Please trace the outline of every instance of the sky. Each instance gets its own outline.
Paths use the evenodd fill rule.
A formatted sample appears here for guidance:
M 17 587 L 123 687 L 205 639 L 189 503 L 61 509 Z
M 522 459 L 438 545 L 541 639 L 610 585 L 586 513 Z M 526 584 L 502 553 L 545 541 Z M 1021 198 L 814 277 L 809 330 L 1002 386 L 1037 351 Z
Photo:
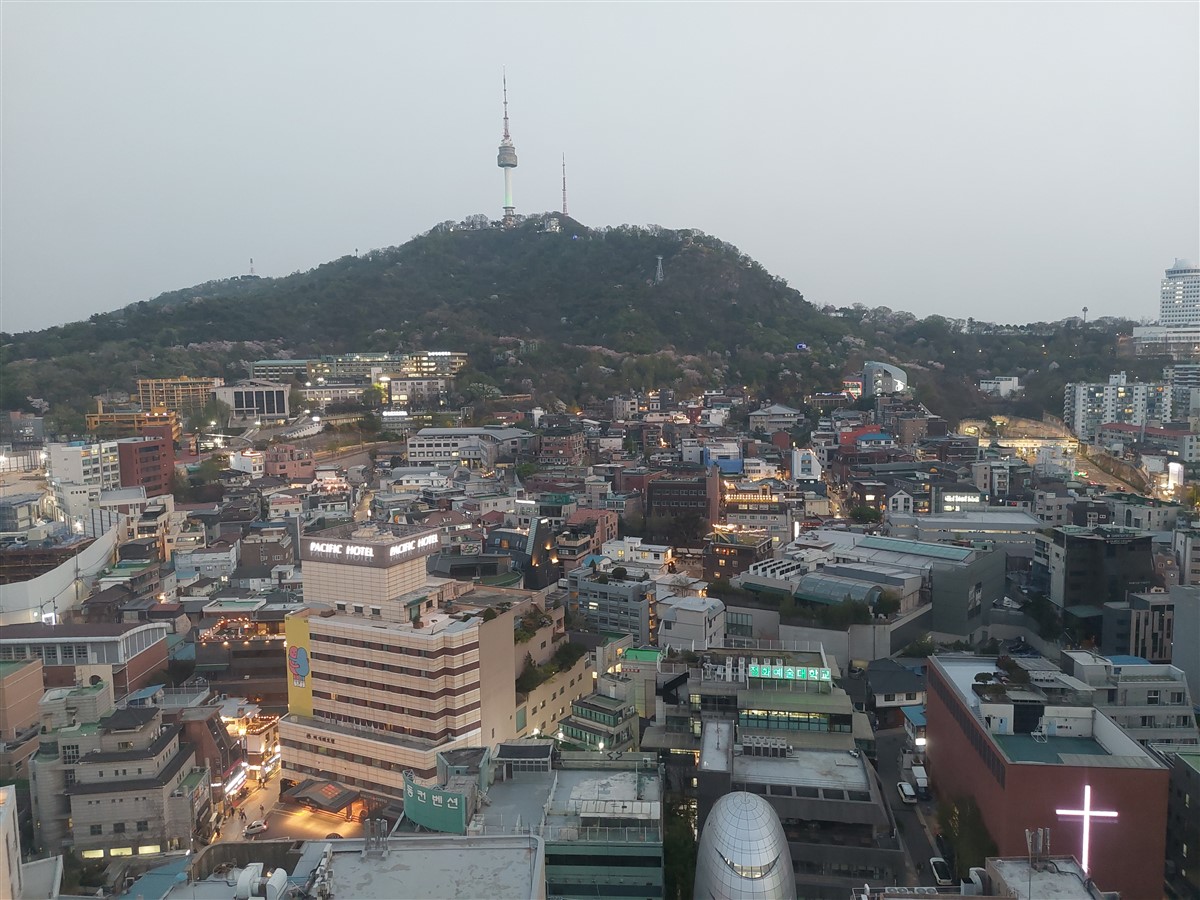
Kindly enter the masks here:
M 518 214 L 561 208 L 561 154 L 566 153 L 570 215 L 588 226 L 643 224 L 699 229 L 737 246 L 817 304 L 876 306 L 1004 323 L 1053 320 L 1077 314 L 1156 317 L 1160 278 L 1176 257 L 1200 256 L 1200 4 L 1192 2 L 714 3 L 66 3 L 5 1 L 0 9 L 0 331 L 18 332 L 81 319 L 174 289 L 247 272 L 282 276 L 360 250 L 397 245 L 445 220 L 501 211 L 504 178 L 494 162 L 501 131 L 501 71 L 507 70 L 512 134 L 519 157 L 513 192 Z

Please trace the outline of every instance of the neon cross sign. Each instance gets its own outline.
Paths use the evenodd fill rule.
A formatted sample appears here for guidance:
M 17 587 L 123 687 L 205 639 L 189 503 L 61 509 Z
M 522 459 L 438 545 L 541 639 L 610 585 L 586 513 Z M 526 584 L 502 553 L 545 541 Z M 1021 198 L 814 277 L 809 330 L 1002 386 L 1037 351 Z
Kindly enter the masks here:
M 1091 785 L 1084 785 L 1083 809 L 1055 809 L 1058 816 L 1081 817 L 1083 821 L 1081 866 L 1086 875 L 1089 871 L 1089 856 L 1091 818 L 1117 819 L 1118 811 L 1097 810 L 1091 809 Z

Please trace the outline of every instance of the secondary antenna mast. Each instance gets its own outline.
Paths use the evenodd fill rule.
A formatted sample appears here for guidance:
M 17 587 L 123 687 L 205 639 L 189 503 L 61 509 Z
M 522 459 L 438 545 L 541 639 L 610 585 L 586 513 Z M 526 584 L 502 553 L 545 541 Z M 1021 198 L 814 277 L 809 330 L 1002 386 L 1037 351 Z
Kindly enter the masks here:
M 563 153 L 562 162 L 562 213 L 565 217 L 568 213 L 567 194 L 567 185 L 565 159 L 565 153 Z

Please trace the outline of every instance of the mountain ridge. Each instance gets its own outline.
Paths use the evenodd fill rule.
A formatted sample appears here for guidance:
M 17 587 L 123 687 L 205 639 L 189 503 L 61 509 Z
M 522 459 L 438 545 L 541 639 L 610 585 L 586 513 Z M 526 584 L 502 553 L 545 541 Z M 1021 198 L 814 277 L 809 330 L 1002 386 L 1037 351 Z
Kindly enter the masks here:
M 465 385 L 493 386 L 505 392 L 540 391 L 571 403 L 632 387 L 698 388 L 741 382 L 779 400 L 797 402 L 805 393 L 840 388 L 842 375 L 870 357 L 918 367 L 934 396 L 954 392 L 997 364 L 1027 371 L 1048 360 L 1016 335 L 971 335 L 951 319 L 855 306 L 828 314 L 734 246 L 697 230 L 626 225 L 593 230 L 568 217 L 548 214 L 528 217 L 512 230 L 489 227 L 485 216 L 473 216 L 461 223 L 444 222 L 401 245 L 329 261 L 307 271 L 274 278 L 235 277 L 173 291 L 80 322 L 1 338 L 0 407 L 25 409 L 30 395 L 82 411 L 94 393 L 132 389 L 136 377 L 218 373 L 230 380 L 245 376 L 245 363 L 256 358 L 407 349 L 465 349 L 473 360 Z M 1105 356 L 1120 322 L 1075 329 L 1053 326 L 1052 336 L 1069 331 L 1075 357 Z M 1004 344 L 1019 344 L 1021 351 L 1005 362 Z M 655 283 L 655 268 L 661 254 L 665 279 Z

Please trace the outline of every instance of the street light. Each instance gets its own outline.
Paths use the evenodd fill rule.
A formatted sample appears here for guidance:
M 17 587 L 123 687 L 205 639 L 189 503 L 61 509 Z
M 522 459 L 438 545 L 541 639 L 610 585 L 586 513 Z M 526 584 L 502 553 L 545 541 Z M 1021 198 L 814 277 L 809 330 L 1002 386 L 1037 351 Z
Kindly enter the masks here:
M 603 751 L 605 746 L 604 741 L 600 741 L 598 745 L 598 747 L 599 751 Z

